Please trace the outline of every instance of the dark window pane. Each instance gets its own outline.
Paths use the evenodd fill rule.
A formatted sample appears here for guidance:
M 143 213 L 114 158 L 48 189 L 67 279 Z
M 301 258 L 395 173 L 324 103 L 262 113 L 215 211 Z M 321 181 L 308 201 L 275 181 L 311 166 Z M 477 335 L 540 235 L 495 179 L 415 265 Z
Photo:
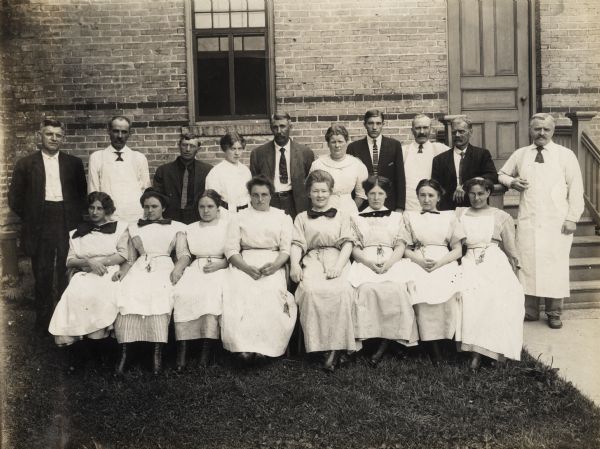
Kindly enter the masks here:
M 265 40 L 264 36 L 248 36 L 244 38 L 244 50 L 255 50 L 260 51 L 265 50 Z
M 267 114 L 267 86 L 266 59 L 264 54 L 260 56 L 256 56 L 243 53 L 236 53 L 235 58 L 235 93 L 236 111 L 237 115 L 263 114 Z
M 197 68 L 198 88 L 197 90 L 198 116 L 203 117 L 225 115 L 231 115 L 229 103 L 230 94 L 229 85 L 229 76 L 228 53 L 214 53 L 210 54 L 198 54 Z
M 204 38 L 198 38 L 197 40 L 198 52 L 207 52 L 219 51 L 219 37 L 206 37 Z

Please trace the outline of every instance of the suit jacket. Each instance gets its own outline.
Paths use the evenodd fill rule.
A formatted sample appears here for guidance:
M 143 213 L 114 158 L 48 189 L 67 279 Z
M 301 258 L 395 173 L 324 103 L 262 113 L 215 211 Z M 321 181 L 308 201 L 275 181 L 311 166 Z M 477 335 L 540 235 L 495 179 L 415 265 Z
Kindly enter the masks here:
M 20 218 L 22 222 L 21 231 L 21 244 L 26 254 L 30 256 L 35 254 L 44 221 L 45 188 L 46 182 L 44 163 L 40 150 L 17 161 L 13 173 L 8 195 L 9 206 Z M 58 157 L 60 178 L 65 215 L 66 232 L 74 228 L 83 220 L 83 215 L 87 208 L 87 184 L 83 164 L 80 158 L 59 151 Z
M 463 202 L 456 204 L 453 200 L 453 195 L 457 187 L 456 172 L 453 155 L 454 149 L 450 149 L 434 157 L 432 167 L 432 178 L 437 180 L 441 184 L 445 191 L 438 208 L 441 210 L 453 210 L 457 207 L 470 207 L 469 198 L 465 195 Z M 488 179 L 494 183 L 498 183 L 498 175 L 490 153 L 487 149 L 480 148 L 468 144 L 466 153 L 463 162 L 463 182 L 475 177 L 483 177 Z
M 305 191 L 304 182 L 309 173 L 312 162 L 316 159 L 312 150 L 306 146 L 291 140 L 290 145 L 290 172 L 294 204 L 297 214 L 303 211 L 307 210 L 309 201 Z M 250 158 L 250 169 L 253 176 L 263 174 L 274 182 L 275 166 L 275 145 L 272 140 L 252 150 Z
M 156 171 L 153 180 L 153 187 L 157 190 L 165 195 L 169 198 L 169 203 L 163 215 L 166 218 L 178 220 L 181 203 L 183 172 L 177 159 L 175 161 L 159 166 Z M 205 178 L 213 167 L 212 165 L 196 160 L 194 162 L 194 176 L 193 183 L 194 201 L 205 191 Z M 196 209 L 197 220 L 199 220 L 199 215 Z M 189 182 L 193 182 L 190 178 Z
M 405 209 L 406 185 L 404 168 L 402 147 L 399 141 L 388 137 L 382 136 L 381 148 L 379 150 L 379 156 L 377 170 L 378 175 L 388 178 L 392 184 L 392 191 L 386 200 L 385 205 L 388 209 Z M 347 153 L 359 158 L 367 168 L 370 176 L 374 173 L 372 160 L 368 144 L 367 137 L 348 144 Z

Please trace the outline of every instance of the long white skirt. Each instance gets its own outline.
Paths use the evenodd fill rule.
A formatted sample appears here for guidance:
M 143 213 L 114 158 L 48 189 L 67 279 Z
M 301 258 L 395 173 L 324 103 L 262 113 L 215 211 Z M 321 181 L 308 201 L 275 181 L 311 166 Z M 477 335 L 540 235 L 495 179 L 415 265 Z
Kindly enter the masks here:
M 292 294 L 287 291 L 285 269 L 282 268 L 272 275 L 255 280 L 239 269 L 232 266 L 229 269 L 229 279 L 223 295 L 223 308 L 221 318 L 221 328 L 223 345 L 225 349 L 231 352 L 252 352 L 261 354 L 271 357 L 281 356 L 285 351 L 294 328 L 297 316 L 297 308 Z M 242 251 L 241 255 L 247 264 L 259 267 L 276 259 L 278 252 L 269 250 L 251 249 Z
M 55 336 L 57 344 L 64 345 L 70 344 L 84 336 L 95 339 L 108 336 L 118 313 L 117 302 L 119 283 L 111 280 L 114 273 L 118 270 L 118 266 L 107 266 L 108 273 L 101 276 L 91 273 L 79 272 L 73 276 L 56 307 L 49 325 L 49 332 Z
M 462 322 L 455 339 L 461 342 L 460 349 L 464 351 L 473 351 L 497 360 L 505 358 L 520 360 L 523 341 L 524 291 L 504 253 L 495 244 L 486 248 L 482 263 L 475 263 L 481 253 L 481 249 L 469 250 L 463 260 L 463 273 L 467 286 L 462 293 Z

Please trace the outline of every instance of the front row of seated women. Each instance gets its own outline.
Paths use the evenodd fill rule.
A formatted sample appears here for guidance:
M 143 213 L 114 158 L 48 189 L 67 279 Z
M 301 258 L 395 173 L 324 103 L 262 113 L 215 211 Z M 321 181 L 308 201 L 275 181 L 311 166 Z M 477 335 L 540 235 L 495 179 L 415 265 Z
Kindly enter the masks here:
M 253 177 L 247 185 L 251 206 L 233 214 L 221 207 L 221 197 L 213 190 L 204 191 L 198 202 L 200 221 L 187 226 L 161 217 L 167 198 L 149 188 L 140 198 L 146 217 L 133 226 L 107 220 L 115 208 L 109 196 L 97 191 L 88 196 L 90 220 L 72 231 L 67 266 L 77 270 L 55 311 L 49 328 L 58 345 L 68 345 L 84 337 L 99 339 L 113 333 L 121 347 L 117 373 L 123 373 L 127 359 L 127 344 L 136 341 L 154 342 L 154 373 L 161 371 L 161 346 L 167 342 L 169 322 L 173 313 L 179 371 L 186 365 L 186 341 L 202 339 L 201 364 L 207 366 L 212 342 L 221 338 L 224 348 L 244 361 L 284 355 L 298 315 L 307 352 L 324 352 L 322 368 L 332 372 L 348 354 L 360 350 L 365 339 L 377 339 L 376 351 L 368 358 L 373 367 L 379 363 L 391 340 L 409 346 L 424 342 L 435 362 L 440 359 L 439 340 L 455 338 L 459 350 L 472 352 L 471 368 L 478 369 L 482 355 L 497 360 L 520 359 L 525 295 L 513 271 L 518 269 L 512 219 L 504 212 L 487 205 L 492 186 L 483 178 L 474 178 L 464 185 L 473 206 L 455 211 L 437 211 L 442 189 L 435 180 L 421 180 L 416 191 L 423 210 L 401 214 L 385 208 L 384 203 L 390 184 L 384 177 L 371 177 L 363 183 L 369 206 L 356 217 L 330 206 L 335 179 L 323 169 L 310 172 L 305 185 L 313 207 L 292 220 L 280 210 L 269 206 L 274 187 L 265 177 Z M 298 284 L 294 296 L 288 290 L 286 268 L 292 281 Z

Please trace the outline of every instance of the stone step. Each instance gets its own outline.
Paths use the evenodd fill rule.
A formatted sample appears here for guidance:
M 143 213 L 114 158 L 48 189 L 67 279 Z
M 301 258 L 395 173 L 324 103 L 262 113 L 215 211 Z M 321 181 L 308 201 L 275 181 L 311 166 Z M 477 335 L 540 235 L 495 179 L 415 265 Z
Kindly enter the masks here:
M 600 280 L 589 280 L 585 281 L 571 281 L 570 284 L 571 297 L 565 301 L 564 308 L 567 309 L 595 309 L 600 308 Z
M 573 242 L 570 254 L 571 259 L 580 258 L 600 257 L 600 236 L 574 236 Z
M 569 263 L 570 265 L 570 281 L 589 281 L 600 280 L 600 257 L 583 257 L 581 258 L 571 258 Z

